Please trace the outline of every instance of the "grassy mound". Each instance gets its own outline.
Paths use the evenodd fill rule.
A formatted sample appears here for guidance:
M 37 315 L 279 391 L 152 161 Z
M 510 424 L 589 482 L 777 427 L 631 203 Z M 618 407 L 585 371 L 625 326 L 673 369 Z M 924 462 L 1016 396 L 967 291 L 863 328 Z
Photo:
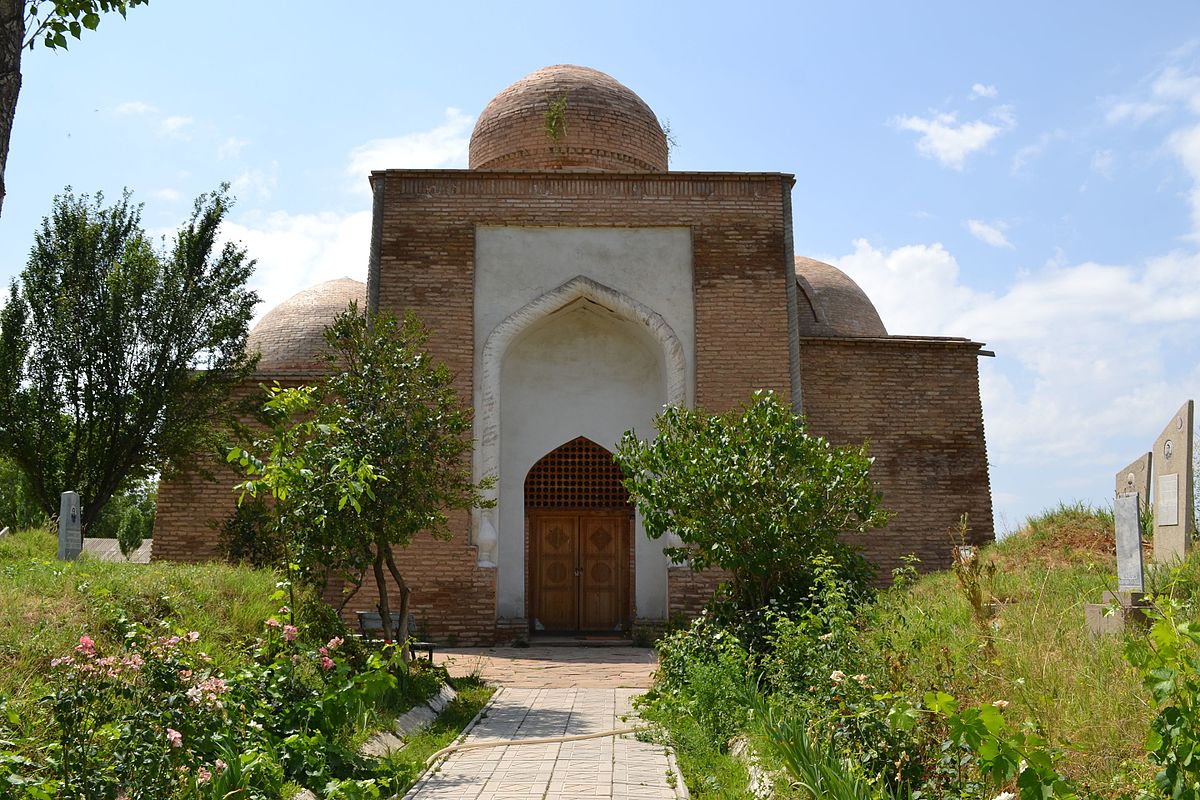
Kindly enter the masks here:
M 0 539 L 0 607 L 7 610 L 0 618 L 0 697 L 34 697 L 52 659 L 69 652 L 85 633 L 107 650 L 120 645 L 118 621 L 122 618 L 173 634 L 196 630 L 201 634 L 200 647 L 222 668 L 239 662 L 248 643 L 261 633 L 263 620 L 278 613 L 280 603 L 271 599 L 278 578 L 271 572 L 215 563 L 194 565 L 165 563 L 141 564 L 100 562 L 83 557 L 71 564 L 56 560 L 57 538 L 43 530 L 30 530 Z
M 698 624 L 660 641 L 660 668 L 655 687 L 644 702 L 643 717 L 660 725 L 675 750 L 694 798 L 748 797 L 745 761 L 730 752 L 741 738 L 763 742 L 762 726 L 746 715 L 745 674 L 756 676 L 763 705 L 832 747 L 865 776 L 921 788 L 922 797 L 959 797 L 958 789 L 989 797 L 1015 789 L 1013 778 L 987 795 L 988 784 L 971 771 L 981 761 L 964 762 L 946 718 L 932 708 L 939 692 L 961 709 L 1002 709 L 1004 730 L 1037 733 L 1060 758 L 1052 766 L 1089 800 L 1159 796 L 1151 788 L 1160 766 L 1151 762 L 1147 742 L 1158 710 L 1139 673 L 1126 659 L 1126 645 L 1145 641 L 1136 629 L 1123 637 L 1093 638 L 1085 622 L 1085 605 L 1098 602 L 1117 584 L 1112 513 L 1076 504 L 1059 506 L 1029 519 L 1017 533 L 961 562 L 959 569 L 920 576 L 912 571 L 866 604 L 839 616 L 796 609 L 775 626 L 769 649 L 751 652 L 733 628 Z M 1179 615 L 1194 616 L 1200 608 L 1200 552 L 1173 569 L 1147 568 L 1147 590 L 1179 600 Z M 778 798 L 807 797 L 787 783 L 800 773 L 784 771 L 779 747 L 757 751 L 767 769 L 776 769 Z M 904 710 L 916 707 L 915 728 L 902 726 Z M 983 591 L 969 591 L 974 579 Z

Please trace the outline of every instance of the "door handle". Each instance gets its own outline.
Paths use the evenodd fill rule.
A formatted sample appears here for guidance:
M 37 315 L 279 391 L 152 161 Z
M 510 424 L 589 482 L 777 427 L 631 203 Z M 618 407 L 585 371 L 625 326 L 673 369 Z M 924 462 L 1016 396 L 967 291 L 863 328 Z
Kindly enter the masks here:
M 581 567 L 576 567 L 574 571 L 574 574 L 576 578 L 581 577 L 583 571 Z

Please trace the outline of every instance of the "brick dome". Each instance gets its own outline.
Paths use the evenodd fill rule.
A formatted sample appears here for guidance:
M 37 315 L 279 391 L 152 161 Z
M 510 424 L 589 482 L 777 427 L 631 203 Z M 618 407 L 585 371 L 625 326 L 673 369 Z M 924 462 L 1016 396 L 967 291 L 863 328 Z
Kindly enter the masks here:
M 663 172 L 667 170 L 667 139 L 654 113 L 633 91 L 603 72 L 575 65 L 558 65 L 542 68 L 509 86 L 492 100 L 479 117 L 470 140 L 469 161 L 470 169 L 493 170 L 519 169 L 634 172 Z
M 262 353 L 256 370 L 260 373 L 289 373 L 321 370 L 324 364 L 322 354 L 325 349 L 324 328 L 354 301 L 362 310 L 366 303 L 366 284 L 349 278 L 343 278 L 325 282 L 299 292 L 270 310 L 250 332 L 246 351 Z
M 874 305 L 862 289 L 846 274 L 832 265 L 809 258 L 799 256 L 794 259 L 799 291 L 799 330 L 801 336 L 880 337 L 889 335 Z

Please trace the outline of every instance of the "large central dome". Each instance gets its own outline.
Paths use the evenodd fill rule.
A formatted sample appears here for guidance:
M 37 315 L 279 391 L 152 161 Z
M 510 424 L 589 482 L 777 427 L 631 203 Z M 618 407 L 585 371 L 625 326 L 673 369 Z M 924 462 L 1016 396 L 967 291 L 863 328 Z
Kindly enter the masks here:
M 470 169 L 491 170 L 520 169 L 637 172 L 663 172 L 667 170 L 667 139 L 654 113 L 633 91 L 603 72 L 575 65 L 558 65 L 542 68 L 511 85 L 492 100 L 479 117 L 470 141 L 469 162 Z

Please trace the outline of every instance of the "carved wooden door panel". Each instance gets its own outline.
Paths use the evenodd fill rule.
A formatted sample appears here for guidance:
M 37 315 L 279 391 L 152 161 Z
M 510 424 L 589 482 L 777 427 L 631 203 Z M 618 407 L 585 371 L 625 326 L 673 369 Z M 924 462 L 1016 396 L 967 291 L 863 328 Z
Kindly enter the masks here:
M 580 551 L 580 630 L 611 631 L 621 626 L 621 574 L 619 554 L 622 550 L 622 535 L 625 519 L 620 517 L 582 516 L 579 523 Z
M 535 533 L 533 607 L 538 629 L 550 632 L 618 630 L 623 624 L 626 612 L 624 596 L 627 591 L 624 562 L 629 556 L 626 534 L 628 516 L 614 515 L 542 513 L 532 517 L 532 527 Z
M 573 515 L 548 515 L 537 517 L 537 613 L 543 627 L 547 630 L 575 630 L 578 626 L 578 584 L 577 575 L 578 553 L 578 517 Z

